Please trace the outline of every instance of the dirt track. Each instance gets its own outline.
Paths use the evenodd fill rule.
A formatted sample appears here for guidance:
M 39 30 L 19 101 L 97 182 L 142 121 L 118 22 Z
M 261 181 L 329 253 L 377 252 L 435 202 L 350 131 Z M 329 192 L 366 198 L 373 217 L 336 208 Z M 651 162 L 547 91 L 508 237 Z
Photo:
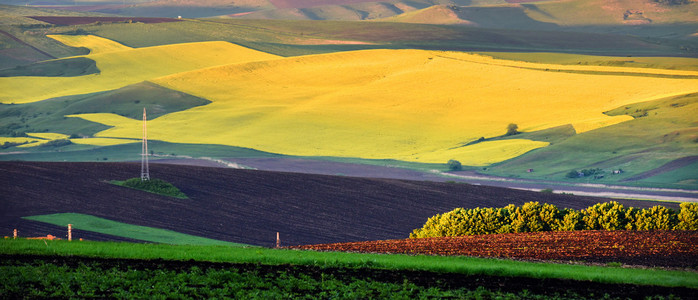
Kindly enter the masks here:
M 655 200 L 690 202 L 698 202 L 698 191 L 694 191 L 671 189 L 658 189 L 601 184 L 569 183 L 539 180 L 506 178 L 479 174 L 471 171 L 465 171 L 441 173 L 427 173 L 402 168 L 356 164 L 297 158 L 229 158 L 228 161 L 261 170 L 347 176 L 358 177 L 385 178 L 441 182 L 454 181 L 483 185 L 537 191 L 550 188 L 557 193 L 571 193 L 577 195 L 600 197 Z M 169 160 L 168 163 L 204 164 L 209 163 L 203 160 Z M 695 160 L 681 159 L 670 164 L 674 167 L 683 166 L 687 163 L 691 163 Z M 659 168 L 665 171 L 669 169 Z
M 50 234 L 61 237 L 66 235 L 64 228 L 20 219 L 24 216 L 68 212 L 83 213 L 131 224 L 163 228 L 194 235 L 235 242 L 266 246 L 274 246 L 276 233 L 280 232 L 283 245 L 313 244 L 406 238 L 413 229 L 420 227 L 431 216 L 457 208 L 496 207 L 533 201 L 550 203 L 562 207 L 581 209 L 608 199 L 513 190 L 502 188 L 453 183 L 361 178 L 159 164 L 151 164 L 151 176 L 169 181 L 181 189 L 191 199 L 183 200 L 146 193 L 109 184 L 108 180 L 122 180 L 139 176 L 140 165 L 131 163 L 0 162 L 0 236 L 11 235 L 14 228 L 18 228 L 21 236 L 43 236 Z M 617 200 L 627 206 L 650 207 L 658 203 L 649 201 Z M 111 237 L 82 232 L 73 236 L 89 239 L 111 239 Z M 679 206 L 673 203 L 659 203 L 674 208 Z

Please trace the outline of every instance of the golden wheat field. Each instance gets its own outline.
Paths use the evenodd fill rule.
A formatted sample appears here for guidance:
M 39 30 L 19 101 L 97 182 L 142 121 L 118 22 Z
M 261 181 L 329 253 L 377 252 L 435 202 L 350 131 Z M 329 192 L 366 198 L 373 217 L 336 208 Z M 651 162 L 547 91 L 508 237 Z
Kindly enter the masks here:
M 603 112 L 628 104 L 698 91 L 698 81 L 686 76 L 698 76 L 695 71 L 599 66 L 558 65 L 495 59 L 491 57 L 466 53 L 416 50 L 366 50 L 283 58 L 264 54 L 227 43 L 197 43 L 128 50 L 92 55 L 103 73 L 113 78 L 127 77 L 135 71 L 123 66 L 139 65 L 138 70 L 150 69 L 152 52 L 163 53 L 169 47 L 200 53 L 186 67 L 175 66 L 163 73 L 172 75 L 156 78 L 156 71 L 141 77 L 161 86 L 210 100 L 210 104 L 159 117 L 148 124 L 150 139 L 179 143 L 221 144 L 291 155 L 352 157 L 438 163 L 456 159 L 467 165 L 482 166 L 506 160 L 549 144 L 525 139 L 490 141 L 464 146 L 471 141 L 503 135 L 509 123 L 516 123 L 521 131 L 532 131 L 570 124 L 580 133 L 629 120 L 630 116 L 607 117 Z M 101 138 L 140 138 L 142 121 L 107 113 L 71 115 L 113 127 L 96 135 Z M 224 65 L 224 59 L 217 60 L 218 66 L 196 68 L 196 59 L 207 59 L 221 48 L 249 55 L 244 59 L 236 58 Z M 163 58 L 151 63 L 164 69 Z M 669 78 L 665 75 L 685 76 L 681 78 Z

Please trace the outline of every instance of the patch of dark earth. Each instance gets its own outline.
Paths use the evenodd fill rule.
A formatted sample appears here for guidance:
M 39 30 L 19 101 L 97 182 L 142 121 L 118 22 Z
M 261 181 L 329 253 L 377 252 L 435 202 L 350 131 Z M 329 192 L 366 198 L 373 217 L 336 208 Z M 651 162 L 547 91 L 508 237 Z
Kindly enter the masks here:
M 689 156 L 674 160 L 665 164 L 660 167 L 637 175 L 632 177 L 627 178 L 623 180 L 623 182 L 640 180 L 648 178 L 667 172 L 675 170 L 698 161 L 698 156 Z
M 37 266 L 45 264 L 72 267 L 85 265 L 104 270 L 116 269 L 124 271 L 133 270 L 171 270 L 177 272 L 188 272 L 195 267 L 205 272 L 210 269 L 217 270 L 236 270 L 241 273 L 254 272 L 264 277 L 285 274 L 295 276 L 304 275 L 319 280 L 330 276 L 347 283 L 360 279 L 388 283 L 401 284 L 408 282 L 427 288 L 436 287 L 449 290 L 462 288 L 472 290 L 483 287 L 489 290 L 516 293 L 526 290 L 532 293 L 551 296 L 575 294 L 584 297 L 602 297 L 606 295 L 614 298 L 633 299 L 644 299 L 655 296 L 673 296 L 682 299 L 694 299 L 698 289 L 679 287 L 671 287 L 625 284 L 614 284 L 566 279 L 551 279 L 448 273 L 413 270 L 392 270 L 361 267 L 353 268 L 349 267 L 345 268 L 298 265 L 269 265 L 249 263 L 223 263 L 188 260 L 182 261 L 157 259 L 153 260 L 93 258 L 71 256 L 7 255 L 0 255 L 0 265 L 9 266 Z
M 192 235 L 232 242 L 271 247 L 275 245 L 277 232 L 280 232 L 283 245 L 302 245 L 406 238 L 413 229 L 422 227 L 425 221 L 434 215 L 457 208 L 500 207 L 510 204 L 520 205 L 533 201 L 552 204 L 562 208 L 582 209 L 610 199 L 579 196 L 554 194 L 463 184 L 387 179 L 378 179 L 175 165 L 155 164 L 150 165 L 151 177 L 165 180 L 176 186 L 190 198 L 185 200 L 153 194 L 109 184 L 109 180 L 123 180 L 137 176 L 141 166 L 135 163 L 0 162 L 0 236 L 11 236 L 16 228 L 22 237 L 36 237 L 50 234 L 62 238 L 67 234 L 64 227 L 44 227 L 21 217 L 60 213 L 81 213 L 129 224 L 165 229 Z M 675 209 L 679 208 L 677 203 L 627 200 L 618 199 L 625 206 L 642 208 L 660 205 Z M 73 234 L 73 238 L 93 239 L 92 237 Z

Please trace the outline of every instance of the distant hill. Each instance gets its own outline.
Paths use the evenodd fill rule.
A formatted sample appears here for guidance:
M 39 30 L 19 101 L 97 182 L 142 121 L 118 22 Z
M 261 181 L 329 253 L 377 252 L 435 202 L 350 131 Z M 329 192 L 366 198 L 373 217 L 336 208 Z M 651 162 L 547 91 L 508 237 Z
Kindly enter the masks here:
M 698 19 L 698 1 L 680 5 L 669 5 L 647 0 L 621 0 L 605 1 L 573 0 L 567 1 L 522 2 L 499 5 L 471 5 L 467 6 L 447 5 L 437 5 L 383 19 L 380 21 L 435 24 L 458 24 L 488 28 L 539 30 L 628 33 L 654 36 L 691 38 L 698 28 L 695 24 Z

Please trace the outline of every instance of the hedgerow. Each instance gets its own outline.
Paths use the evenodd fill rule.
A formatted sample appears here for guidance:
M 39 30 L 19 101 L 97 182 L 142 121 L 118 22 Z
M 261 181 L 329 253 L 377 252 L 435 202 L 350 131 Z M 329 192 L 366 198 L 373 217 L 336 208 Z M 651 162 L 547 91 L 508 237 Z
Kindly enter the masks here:
M 559 209 L 555 205 L 536 202 L 529 202 L 517 207 L 513 204 L 500 208 L 476 208 L 472 209 L 458 208 L 443 214 L 438 214 L 428 219 L 422 228 L 417 228 L 410 234 L 410 238 L 474 235 L 487 234 L 553 231 L 595 230 L 698 230 L 698 203 L 682 203 L 680 212 L 661 206 L 657 206 L 641 209 L 631 207 L 627 208 L 615 201 L 599 203 L 582 210 L 566 209 Z

